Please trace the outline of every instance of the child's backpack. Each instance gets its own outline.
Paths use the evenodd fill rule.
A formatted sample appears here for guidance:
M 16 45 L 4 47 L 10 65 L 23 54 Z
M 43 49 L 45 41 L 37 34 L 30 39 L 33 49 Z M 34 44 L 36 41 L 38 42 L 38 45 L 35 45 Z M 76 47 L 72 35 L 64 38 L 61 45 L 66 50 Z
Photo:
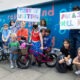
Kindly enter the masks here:
M 63 58 L 64 56 L 65 55 L 60 55 L 59 57 L 58 55 L 56 66 L 57 71 L 61 73 L 66 73 L 67 71 L 67 67 L 66 63 L 59 64 L 59 60 Z

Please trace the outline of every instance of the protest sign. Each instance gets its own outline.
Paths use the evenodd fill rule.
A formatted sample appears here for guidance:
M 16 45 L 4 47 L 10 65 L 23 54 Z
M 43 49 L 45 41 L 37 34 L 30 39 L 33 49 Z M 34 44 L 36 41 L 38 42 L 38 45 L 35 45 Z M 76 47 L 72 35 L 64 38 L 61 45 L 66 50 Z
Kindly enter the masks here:
M 34 22 L 39 22 L 40 20 L 40 15 L 41 9 L 37 8 L 18 8 L 17 11 L 17 20 L 23 21 Z
M 61 30 L 70 29 L 80 29 L 80 11 L 75 11 L 71 12 L 68 12 L 60 13 L 60 28 Z

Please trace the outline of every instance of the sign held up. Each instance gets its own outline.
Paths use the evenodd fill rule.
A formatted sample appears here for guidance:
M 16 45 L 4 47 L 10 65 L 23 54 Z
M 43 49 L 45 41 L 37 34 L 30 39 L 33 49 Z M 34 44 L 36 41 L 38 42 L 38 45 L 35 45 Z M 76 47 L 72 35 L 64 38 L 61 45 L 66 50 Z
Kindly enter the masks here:
M 80 29 L 80 11 L 75 11 L 71 12 L 68 12 L 60 13 L 60 28 L 61 30 L 72 29 Z
M 18 8 L 17 11 L 17 20 L 23 21 L 34 22 L 39 22 L 40 21 L 40 17 L 41 9 L 37 8 Z

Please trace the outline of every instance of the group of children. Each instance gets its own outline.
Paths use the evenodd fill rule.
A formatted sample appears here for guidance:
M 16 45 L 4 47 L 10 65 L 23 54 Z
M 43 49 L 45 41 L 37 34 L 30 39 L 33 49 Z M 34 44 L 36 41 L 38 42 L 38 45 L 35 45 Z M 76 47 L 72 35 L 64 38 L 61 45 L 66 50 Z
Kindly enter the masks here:
M 4 49 L 8 47 L 9 47 L 10 51 L 11 51 L 10 56 L 10 67 L 12 68 L 17 67 L 16 62 L 16 61 L 18 57 L 18 51 L 17 51 L 20 45 L 20 40 L 24 38 L 26 39 L 24 40 L 28 41 L 29 36 L 28 33 L 28 29 L 25 28 L 26 24 L 23 20 L 21 23 L 19 28 L 18 26 L 17 28 L 16 23 L 13 22 L 15 21 L 11 21 L 11 24 L 9 28 L 8 29 L 8 24 L 4 24 L 4 29 L 3 27 L 2 35 L 3 47 Z M 30 48 L 42 54 L 43 53 L 44 53 L 43 51 L 44 47 L 47 48 L 47 52 L 50 51 L 51 51 L 52 45 L 51 40 L 52 42 L 52 39 L 50 35 L 50 31 L 51 30 L 47 29 L 46 25 L 46 21 L 45 20 L 41 20 L 40 25 L 39 25 L 36 23 L 33 24 L 33 28 L 30 36 L 30 40 L 29 41 L 34 45 Z M 78 52 L 78 54 L 76 58 L 72 60 L 72 55 L 74 55 L 70 53 L 72 53 L 71 50 L 71 46 L 69 40 L 64 40 L 62 48 L 60 49 L 61 53 L 58 58 L 56 65 L 57 70 L 60 72 L 62 72 L 61 68 L 65 69 L 62 71 L 65 72 L 68 70 L 66 69 L 72 70 L 72 62 L 75 66 L 76 64 L 76 66 L 78 70 L 74 73 L 79 74 L 80 74 L 80 47 L 77 52 Z M 34 59 L 32 63 L 36 63 L 36 62 Z M 5 52 L 4 53 L 5 55 Z
M 9 48 L 10 52 L 10 66 L 11 68 L 15 68 L 17 65 L 16 66 L 16 61 L 18 57 L 18 50 L 20 46 L 21 39 L 24 39 L 27 43 L 28 41 L 28 37 L 29 39 L 28 30 L 29 29 L 25 28 L 26 24 L 26 22 L 22 21 L 20 25 L 20 27 L 18 27 L 16 26 L 16 22 L 12 21 L 11 20 L 10 27 L 8 27 L 8 24 L 4 24 L 3 31 L 2 30 L 2 35 L 3 49 L 6 50 L 4 49 Z M 45 20 L 41 20 L 41 22 L 39 26 L 37 23 L 35 23 L 33 24 L 33 28 L 30 36 L 30 40 L 29 41 L 31 41 L 31 43 L 35 46 L 33 46 L 30 48 L 42 54 L 43 52 L 43 48 L 46 47 L 51 47 L 51 45 L 50 41 L 51 43 L 50 30 L 47 29 L 46 25 L 46 21 Z M 4 50 L 3 54 L 6 54 Z M 34 63 L 34 62 L 35 61 L 31 62 Z
M 11 26 L 9 30 L 8 24 L 4 24 L 3 30 L 2 33 L 2 40 L 3 46 L 2 46 L 4 50 L 3 53 L 3 54 L 8 55 L 6 53 L 6 49 L 9 48 L 10 50 L 10 67 L 13 68 L 14 68 L 15 65 L 16 67 L 16 63 L 17 57 L 18 56 L 16 52 L 16 51 L 19 47 L 19 42 L 17 40 L 17 36 L 15 31 L 13 32 L 14 29 L 11 29 Z M 14 24 L 13 21 L 12 24 Z M 14 27 L 13 25 L 12 27 Z M 17 29 L 17 28 L 16 27 L 16 29 Z

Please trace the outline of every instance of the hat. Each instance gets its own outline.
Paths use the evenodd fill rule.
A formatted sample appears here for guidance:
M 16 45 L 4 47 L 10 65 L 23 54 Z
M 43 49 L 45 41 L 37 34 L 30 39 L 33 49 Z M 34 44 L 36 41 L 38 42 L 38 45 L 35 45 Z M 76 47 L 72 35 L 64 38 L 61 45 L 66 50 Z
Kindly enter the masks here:
M 4 24 L 4 26 L 8 26 L 8 24 Z

